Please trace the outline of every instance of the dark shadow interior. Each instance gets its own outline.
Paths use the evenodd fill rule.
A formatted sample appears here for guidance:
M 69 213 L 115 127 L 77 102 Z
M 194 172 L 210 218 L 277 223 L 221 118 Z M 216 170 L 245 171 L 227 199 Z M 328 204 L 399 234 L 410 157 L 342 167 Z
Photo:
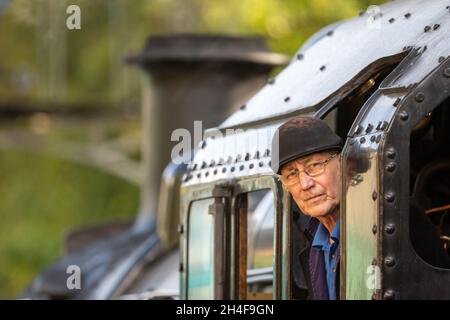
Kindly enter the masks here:
M 450 268 L 450 186 L 450 128 L 448 124 L 450 120 L 450 99 L 447 99 L 431 113 L 426 115 L 416 126 L 411 133 L 410 144 L 410 193 L 411 197 L 410 218 L 410 235 L 413 246 L 419 256 L 428 263 L 437 267 Z
M 372 75 L 368 76 L 366 81 L 354 89 L 341 101 L 336 104 L 333 108 L 323 119 L 329 123 L 334 123 L 334 131 L 345 141 L 351 127 L 358 114 L 367 100 L 371 97 L 380 86 L 382 82 L 399 64 L 402 60 L 403 56 L 398 56 L 389 61 L 387 61 L 381 66 Z M 330 119 L 334 117 L 334 121 Z

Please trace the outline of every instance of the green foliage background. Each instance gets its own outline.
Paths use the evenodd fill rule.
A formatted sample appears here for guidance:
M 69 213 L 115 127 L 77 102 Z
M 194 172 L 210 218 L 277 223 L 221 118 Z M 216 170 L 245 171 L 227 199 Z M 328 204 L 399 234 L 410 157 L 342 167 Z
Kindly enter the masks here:
M 339 20 L 353 17 L 370 5 L 380 4 L 387 1 L 339 0 L 230 0 L 226 1 L 208 0 L 19 0 L 0 1 L 0 112 L 5 106 L 35 108 L 57 105 L 66 108 L 99 108 L 108 109 L 138 108 L 140 101 L 139 71 L 123 64 L 122 60 L 125 55 L 138 52 L 142 48 L 147 37 L 155 34 L 179 32 L 247 35 L 258 34 L 267 37 L 272 48 L 276 51 L 292 55 L 309 36 L 326 25 Z M 2 150 L 0 157 L 0 298 L 15 298 L 38 272 L 61 254 L 63 236 L 71 228 L 117 218 L 132 218 L 137 211 L 138 199 L 138 188 L 110 175 L 56 158 L 32 153 Z M 82 17 L 82 30 L 69 31 L 65 28 L 66 8 L 70 4 L 80 5 Z M 47 132 L 50 139 L 59 135 L 58 131 Z

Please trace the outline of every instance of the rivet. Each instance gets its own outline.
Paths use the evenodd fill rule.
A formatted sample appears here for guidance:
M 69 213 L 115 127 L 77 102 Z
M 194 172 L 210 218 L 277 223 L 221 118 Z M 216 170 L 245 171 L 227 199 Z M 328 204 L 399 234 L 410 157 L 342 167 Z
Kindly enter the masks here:
M 260 154 L 259 151 L 256 151 L 254 157 L 252 158 L 256 159 L 259 159 Z
M 376 139 L 376 142 L 379 143 L 381 139 L 382 135 L 380 134 L 379 134 Z
M 264 155 L 264 157 L 268 157 L 270 154 L 270 150 L 268 149 L 266 149 Z
M 411 17 L 411 14 L 409 13 L 407 13 L 403 16 L 407 19 Z
M 201 170 L 202 169 L 206 168 L 207 164 L 205 161 L 203 161 L 201 166 Z
M 372 233 L 375 234 L 377 233 L 377 225 L 374 224 L 372 228 Z
M 241 106 L 240 109 L 241 110 L 242 110 L 246 109 L 246 105 L 245 104 Z
M 395 162 L 390 162 L 385 166 L 387 167 L 385 167 L 388 172 L 393 172 L 395 170 L 396 166 Z
M 450 68 L 445 68 L 443 72 L 444 77 L 449 78 L 450 78 Z
M 192 170 L 195 171 L 197 168 L 198 164 L 196 162 L 193 166 Z
M 217 170 L 216 168 L 213 172 L 214 175 L 216 175 L 218 171 Z
M 241 161 L 242 157 L 239 153 L 236 157 L 235 162 L 237 162 Z
M 284 100 L 284 102 L 288 102 L 290 99 L 290 97 L 286 97 Z
M 353 145 L 354 143 L 354 139 L 350 139 L 349 142 L 350 145 Z
M 201 177 L 201 173 L 198 173 L 197 176 L 197 178 L 200 178 Z
M 241 165 L 240 167 L 240 171 L 243 171 L 244 169 L 244 165 Z
M 377 125 L 376 130 L 380 130 L 382 123 L 382 121 L 379 121 Z
M 263 167 L 264 164 L 261 160 L 259 163 L 259 167 Z
M 385 228 L 385 232 L 389 234 L 393 234 L 395 231 L 395 225 L 391 223 L 390 223 L 386 225 Z
M 395 294 L 393 290 L 386 290 L 383 295 L 383 298 L 387 300 L 393 300 L 395 298 Z
M 361 133 L 362 129 L 362 126 L 358 125 L 355 130 L 354 133 L 355 135 L 359 135 L 357 134 Z
M 208 177 L 209 176 L 209 172 L 208 170 L 205 174 L 205 177 Z
M 323 64 L 320 68 L 320 71 L 324 71 L 326 68 L 325 64 L 324 66 Z
M 434 30 L 436 30 L 440 28 L 440 24 L 434 24 L 433 29 Z
M 423 102 L 425 98 L 425 94 L 422 92 L 418 92 L 415 96 L 415 100 L 418 102 Z
M 393 104 L 394 107 L 397 107 L 401 101 L 401 98 L 397 98 L 395 102 Z
M 245 157 L 245 161 L 248 161 L 250 158 L 250 154 L 248 153 L 246 153 Z
M 178 227 L 178 232 L 179 234 L 183 234 L 184 230 L 184 225 L 183 224 L 179 224 Z
M 179 272 L 183 272 L 184 270 L 184 268 L 183 263 L 180 263 L 179 266 Z
M 392 203 L 395 199 L 395 194 L 392 192 L 388 192 L 387 194 L 386 192 L 385 199 L 387 202 L 391 202 Z
M 216 162 L 213 160 L 212 159 L 209 165 L 209 167 L 211 167 L 215 166 Z
M 203 150 L 206 146 L 206 142 L 204 139 L 201 143 L 201 147 Z
M 230 171 L 233 172 L 235 171 L 235 167 L 233 167 L 235 166 L 231 167 Z
M 271 165 L 271 161 L 269 161 L 268 164 L 269 168 Z
M 438 58 L 438 62 L 441 63 L 445 60 L 445 57 L 441 56 Z
M 393 23 L 395 20 L 396 19 L 393 18 L 389 19 L 389 23 Z
M 300 53 L 299 54 L 298 53 L 296 57 L 297 59 L 298 60 L 303 60 L 304 56 L 304 55 Z
M 275 79 L 274 78 L 270 78 L 267 82 L 268 84 L 273 85 L 275 83 Z
M 371 142 L 375 142 L 376 140 L 376 136 L 374 135 L 372 135 L 370 139 Z
M 365 133 L 370 133 L 372 131 L 373 127 L 373 125 L 372 124 L 368 124 L 368 125 L 365 131 L 367 132 Z
M 389 159 L 394 159 L 396 155 L 395 149 L 391 147 L 387 149 L 386 154 Z
M 375 190 L 372 194 L 372 199 L 375 201 L 377 198 L 377 193 Z
M 332 36 L 334 32 L 335 31 L 331 30 L 327 32 L 327 36 Z
M 252 169 L 254 168 L 254 164 L 253 163 L 249 165 L 249 168 Z
M 381 125 L 380 129 L 383 131 L 387 128 L 388 124 L 388 122 L 387 121 L 383 121 L 382 125 Z
M 384 261 L 384 262 L 387 267 L 391 267 L 395 266 L 395 259 L 392 257 L 386 257 Z
M 404 121 L 408 120 L 409 115 L 408 114 L 406 111 L 402 111 L 401 113 L 400 111 L 400 119 Z
M 366 139 L 363 137 L 360 138 L 360 143 L 363 144 L 366 142 Z
M 424 32 L 427 32 L 431 30 L 431 27 L 427 25 L 426 27 L 425 25 Z
M 227 169 L 225 166 L 222 170 L 222 173 L 224 173 L 228 170 Z

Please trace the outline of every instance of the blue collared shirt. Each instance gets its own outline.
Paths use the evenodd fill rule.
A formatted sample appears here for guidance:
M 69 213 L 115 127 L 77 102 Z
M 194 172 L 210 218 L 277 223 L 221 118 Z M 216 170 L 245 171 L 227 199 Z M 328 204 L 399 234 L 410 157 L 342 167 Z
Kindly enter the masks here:
M 317 231 L 313 240 L 312 246 L 317 248 L 323 251 L 325 263 L 327 283 L 329 299 L 332 300 L 336 300 L 336 273 L 338 269 L 338 259 L 340 231 L 340 220 L 338 220 L 335 227 L 331 234 L 331 238 L 335 241 L 332 243 L 330 243 L 330 235 L 328 231 L 323 224 L 319 224 Z

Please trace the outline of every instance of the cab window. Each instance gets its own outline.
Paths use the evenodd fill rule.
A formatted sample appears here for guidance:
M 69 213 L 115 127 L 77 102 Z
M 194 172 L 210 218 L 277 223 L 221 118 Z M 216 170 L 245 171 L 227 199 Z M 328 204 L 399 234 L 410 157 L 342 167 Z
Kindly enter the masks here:
M 214 289 L 214 236 L 213 229 L 214 217 L 209 212 L 209 207 L 214 203 L 214 199 L 205 199 L 192 202 L 189 213 L 188 248 L 188 273 L 187 277 L 188 283 L 188 299 L 213 299 Z
M 411 198 L 410 213 L 410 236 L 411 242 L 417 254 L 430 265 L 442 268 L 450 268 L 450 147 L 450 128 L 448 124 L 450 120 L 450 99 L 447 99 L 439 106 L 420 120 L 412 131 L 410 138 L 410 194 Z
M 272 190 L 266 189 L 247 193 L 241 194 L 235 199 L 239 203 L 238 226 L 238 268 L 239 272 L 238 291 L 239 299 L 273 299 L 273 282 L 274 244 L 274 200 Z

